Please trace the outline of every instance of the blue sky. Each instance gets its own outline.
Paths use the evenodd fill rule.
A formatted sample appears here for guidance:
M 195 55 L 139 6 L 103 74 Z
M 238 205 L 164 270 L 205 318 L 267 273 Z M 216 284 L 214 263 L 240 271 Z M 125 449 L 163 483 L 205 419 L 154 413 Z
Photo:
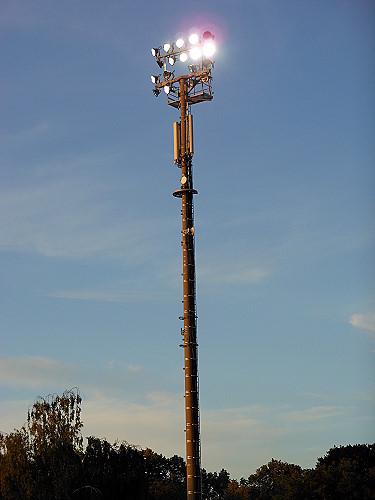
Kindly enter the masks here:
M 164 454 L 184 456 L 183 351 L 179 348 L 182 305 L 180 226 L 180 202 L 171 196 L 179 184 L 179 172 L 173 163 L 172 126 L 179 113 L 168 106 L 162 94 L 155 100 L 149 76 L 157 69 L 149 49 L 194 27 L 215 32 L 217 44 L 213 101 L 193 107 L 195 138 L 194 179 L 199 195 L 195 197 L 202 444 L 202 465 L 209 470 L 227 469 L 234 478 L 246 477 L 273 457 L 310 468 L 332 446 L 375 441 L 374 371 L 375 327 L 374 250 L 374 37 L 375 5 L 373 1 L 243 0 L 190 1 L 184 8 L 174 2 L 3 0 L 0 4 L 1 95 L 0 126 L 0 302 L 2 348 L 0 358 L 0 431 L 9 432 L 25 423 L 27 409 L 36 397 L 78 386 L 83 396 L 84 434 L 128 441 Z

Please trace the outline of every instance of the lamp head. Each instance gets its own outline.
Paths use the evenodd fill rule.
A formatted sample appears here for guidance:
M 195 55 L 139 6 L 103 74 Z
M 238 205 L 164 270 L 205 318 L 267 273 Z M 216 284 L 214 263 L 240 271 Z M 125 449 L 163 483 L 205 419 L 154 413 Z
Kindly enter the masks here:
M 196 45 L 199 41 L 199 35 L 195 33 L 192 33 L 189 38 L 189 43 L 192 45 Z
M 199 70 L 199 66 L 197 65 L 189 65 L 188 68 L 191 73 L 194 73 L 198 71 Z
M 207 58 L 203 60 L 202 64 L 204 69 L 207 69 L 214 68 L 214 62 Z
M 192 48 L 191 48 L 189 52 L 190 58 L 193 60 L 197 60 L 201 58 L 202 53 L 200 47 L 196 46 Z
M 215 36 L 208 30 L 200 34 L 190 31 L 189 35 L 186 39 L 182 36 L 175 37 L 179 39 L 172 42 L 168 41 L 157 47 L 151 48 L 151 53 L 159 67 L 161 75 L 151 75 L 151 80 L 155 87 L 153 91 L 154 95 L 158 96 L 163 88 L 164 93 L 168 95 L 168 103 L 175 107 L 178 107 L 180 95 L 175 84 L 181 78 L 185 78 L 188 84 L 186 88 L 192 103 L 200 102 L 212 99 L 211 80 L 211 68 L 214 68 L 214 61 L 213 57 L 216 49 L 214 40 Z M 189 74 L 185 76 L 179 76 L 181 70 L 178 68 L 178 76 L 175 77 L 175 67 L 170 67 L 175 65 L 178 66 L 179 62 L 186 63 L 187 68 L 184 71 L 188 70 Z M 204 92 L 200 92 L 197 86 L 198 82 L 202 84 Z
M 164 79 L 167 80 L 171 79 L 174 75 L 174 72 L 166 71 L 164 71 L 163 76 L 164 74 Z
M 204 56 L 209 58 L 212 57 L 215 52 L 215 45 L 213 41 L 211 40 L 205 43 L 203 47 L 203 54 Z
M 183 46 L 184 48 L 185 42 L 182 38 L 180 38 L 176 41 L 176 45 L 178 49 L 181 49 Z

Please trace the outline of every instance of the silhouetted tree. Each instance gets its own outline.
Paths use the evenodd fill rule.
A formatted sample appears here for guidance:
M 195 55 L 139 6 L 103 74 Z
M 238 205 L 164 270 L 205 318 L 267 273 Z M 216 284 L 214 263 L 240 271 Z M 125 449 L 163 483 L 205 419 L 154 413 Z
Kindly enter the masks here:
M 229 483 L 224 495 L 224 500 L 248 500 L 251 498 L 249 488 L 248 482 L 245 478 L 241 478 L 239 482 L 233 479 Z
M 331 448 L 324 457 L 318 459 L 316 467 L 313 473 L 313 481 L 312 488 L 319 498 L 340 499 L 340 500 L 353 499 L 375 499 L 375 444 L 367 445 L 364 444 L 360 445 L 351 445 Z
M 258 469 L 255 474 L 249 476 L 248 483 L 248 489 L 250 493 L 250 498 L 256 498 L 262 500 L 271 499 L 278 500 L 287 499 L 302 500 L 308 498 L 308 492 L 306 488 L 305 477 L 305 473 L 300 466 L 272 459 L 267 465 L 264 465 Z
M 150 499 L 155 500 L 185 500 L 186 496 L 186 466 L 184 460 L 176 455 L 168 459 L 147 449 L 144 453 L 148 462 L 148 472 L 150 480 L 150 488 L 149 486 Z
M 155 453 L 149 448 L 142 450 L 125 442 L 111 445 L 106 441 L 90 436 L 83 460 L 83 467 L 86 484 L 101 492 L 103 499 L 120 498 L 143 499 L 152 500 L 156 499 L 175 500 L 184 499 L 186 495 L 185 490 L 185 481 L 186 467 L 182 458 L 175 456 L 169 459 L 160 454 Z
M 21 499 L 25 498 L 62 500 L 70 498 L 72 490 L 78 482 L 82 452 L 82 439 L 80 432 L 82 425 L 80 418 L 80 407 L 81 399 L 77 390 L 65 391 L 62 396 L 54 395 L 47 398 L 38 398 L 28 413 L 28 421 L 26 426 L 6 436 L 1 436 L 0 441 L 1 452 L 0 459 L 0 487 L 3 498 L 10 499 L 14 498 Z
M 0 498 L 12 500 L 24 500 L 33 498 L 33 485 L 34 483 L 32 475 L 31 456 L 29 442 L 29 437 L 24 426 L 20 430 L 16 430 L 8 435 L 0 434 Z
M 224 499 L 224 494 L 227 489 L 230 482 L 230 476 L 228 472 L 223 468 L 219 473 L 215 472 L 214 473 L 208 472 L 204 469 L 202 469 L 202 494 L 204 499 L 211 500 Z
M 81 418 L 81 399 L 78 389 L 73 389 L 65 392 L 61 395 L 51 395 L 46 398 L 39 397 L 34 403 L 28 413 L 27 429 L 31 454 L 34 484 L 34 498 L 61 500 L 70 499 L 72 492 L 79 483 L 80 469 L 83 447 L 83 440 L 81 434 L 82 425 Z

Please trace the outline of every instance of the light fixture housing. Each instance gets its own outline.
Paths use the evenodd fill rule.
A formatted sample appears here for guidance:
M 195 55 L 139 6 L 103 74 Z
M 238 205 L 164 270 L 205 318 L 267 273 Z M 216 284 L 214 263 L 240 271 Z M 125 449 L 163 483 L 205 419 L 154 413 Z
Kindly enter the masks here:
M 191 73 L 195 73 L 195 72 L 199 71 L 199 66 L 197 65 L 189 65 L 188 68 Z
M 164 75 L 164 80 L 168 80 L 172 78 L 173 76 L 174 78 L 174 71 L 172 72 L 166 70 L 165 72 L 164 70 L 163 77 Z
M 214 62 L 207 58 L 205 58 L 202 63 L 203 68 L 205 69 L 209 69 L 214 67 Z
M 185 43 L 185 41 L 181 38 L 180 38 L 176 41 L 176 45 L 178 49 L 180 49 L 184 47 Z
M 155 97 L 158 97 L 160 93 L 160 90 L 158 88 L 154 88 L 156 89 L 153 89 L 153 93 Z
M 154 95 L 157 96 L 163 91 L 168 97 L 168 104 L 179 109 L 180 94 L 175 84 L 183 79 L 186 79 L 186 90 L 190 105 L 203 101 L 212 100 L 211 79 L 212 81 L 211 70 L 214 66 L 213 55 L 215 51 L 214 35 L 209 31 L 198 33 L 191 30 L 186 37 L 181 33 L 177 34 L 175 41 L 172 43 L 168 41 L 157 47 L 152 48 L 151 52 L 154 57 L 160 69 L 161 74 L 155 75 L 151 75 L 151 80 L 154 85 Z M 173 66 L 180 61 L 186 68 L 180 77 L 181 69 Z M 198 87 L 198 83 L 203 84 Z

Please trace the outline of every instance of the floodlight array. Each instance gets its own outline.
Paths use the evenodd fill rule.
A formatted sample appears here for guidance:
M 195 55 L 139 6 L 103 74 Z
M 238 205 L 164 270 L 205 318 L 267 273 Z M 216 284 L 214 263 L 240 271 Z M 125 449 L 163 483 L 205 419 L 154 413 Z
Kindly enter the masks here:
M 212 58 L 215 52 L 214 34 L 206 30 L 201 37 L 196 33 L 192 33 L 188 38 L 180 37 L 173 43 L 169 41 L 165 42 L 162 46 L 152 48 L 151 53 L 159 67 L 163 70 L 163 76 L 161 80 L 161 75 L 152 75 L 151 80 L 155 87 L 153 90 L 154 95 L 158 97 L 161 87 L 167 95 L 176 90 L 173 84 L 179 80 L 175 78 L 174 71 L 169 71 L 167 66 L 174 66 L 177 61 L 188 64 L 189 75 L 185 78 L 190 78 L 194 77 L 199 79 L 207 76 L 211 79 L 210 69 L 214 67 L 214 62 Z

